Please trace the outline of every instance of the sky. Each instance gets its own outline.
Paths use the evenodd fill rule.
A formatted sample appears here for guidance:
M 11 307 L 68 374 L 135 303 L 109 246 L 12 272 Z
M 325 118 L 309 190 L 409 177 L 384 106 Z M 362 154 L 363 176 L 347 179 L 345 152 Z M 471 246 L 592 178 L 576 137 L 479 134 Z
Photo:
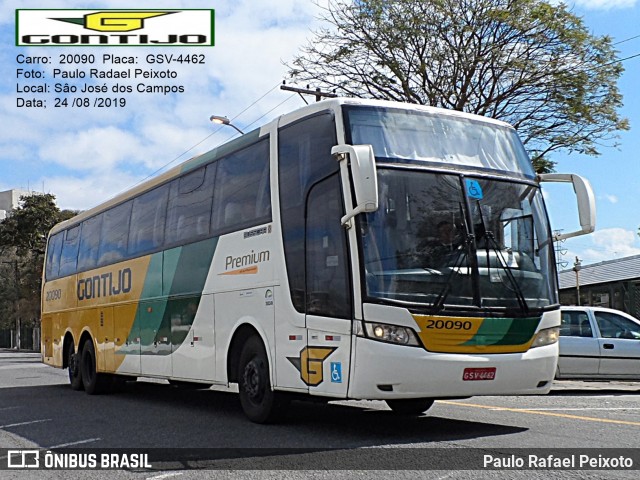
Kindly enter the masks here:
M 209 150 L 237 135 L 234 129 L 210 124 L 210 115 L 226 115 L 241 129 L 250 130 L 305 104 L 298 95 L 278 89 L 287 72 L 286 62 L 290 62 L 318 26 L 320 9 L 313 0 L 154 0 L 122 1 L 44 0 L 35 5 L 30 1 L 4 0 L 0 6 L 0 61 L 4 72 L 0 79 L 0 190 L 23 189 L 55 194 L 60 208 L 83 210 L 96 205 L 150 177 L 193 156 Z M 619 113 L 630 121 L 631 130 L 620 133 L 619 148 L 603 148 L 600 157 L 555 154 L 556 172 L 580 174 L 590 180 L 596 196 L 597 226 L 593 234 L 566 240 L 560 247 L 560 260 L 570 269 L 577 255 L 584 265 L 640 254 L 638 192 L 640 185 L 640 135 L 640 95 L 636 94 L 640 80 L 640 56 L 623 61 L 625 71 L 619 82 L 624 104 Z M 106 47 L 15 47 L 15 12 L 17 8 L 154 9 L 215 9 L 215 47 Z M 127 99 L 125 108 L 74 108 L 53 106 L 55 94 L 48 94 L 47 108 L 17 107 L 17 97 L 30 98 L 34 95 L 16 93 L 18 84 L 30 83 L 17 77 L 17 68 L 43 70 L 52 89 L 55 82 L 74 84 L 75 80 L 51 80 L 51 69 L 60 65 L 18 65 L 17 55 L 49 56 L 57 64 L 60 53 L 101 55 L 106 53 L 143 58 L 148 54 L 205 54 L 205 65 L 170 65 L 179 77 L 170 81 L 152 80 L 147 84 L 184 86 L 184 93 L 173 94 L 143 93 L 107 96 Z M 573 13 L 581 17 L 591 34 L 612 36 L 621 59 L 640 54 L 640 0 L 579 0 L 570 4 Z M 577 212 L 571 208 L 574 196 L 569 185 L 544 185 L 544 191 L 553 229 L 566 232 L 577 229 Z M 145 65 L 146 69 L 167 70 L 167 66 Z M 126 69 L 127 65 L 113 65 L 114 70 Z

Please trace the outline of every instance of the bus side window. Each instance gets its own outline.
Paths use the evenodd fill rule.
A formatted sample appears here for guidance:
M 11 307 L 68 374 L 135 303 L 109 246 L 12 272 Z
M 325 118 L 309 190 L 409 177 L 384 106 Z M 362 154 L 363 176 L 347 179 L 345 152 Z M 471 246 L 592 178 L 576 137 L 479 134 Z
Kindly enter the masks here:
M 212 222 L 214 231 L 220 233 L 235 231 L 271 221 L 271 209 L 269 179 L 269 147 L 268 138 L 222 159 L 218 163 L 218 171 L 215 182 L 214 197 L 215 208 Z
M 102 225 L 101 242 L 100 242 L 98 266 L 106 265 L 120 261 L 126 258 L 127 252 L 127 245 L 131 212 L 132 204 L 132 200 L 104 212 Z
M 306 228 L 306 312 L 311 314 L 342 318 L 351 318 L 351 301 L 346 235 L 339 218 L 344 214 L 339 177 L 335 174 L 312 187 L 308 201 Z
M 76 273 L 78 250 L 80 228 L 80 224 L 71 228 L 65 232 L 65 238 L 62 247 L 62 251 L 60 259 L 59 272 L 59 277 Z
M 186 243 L 205 237 L 209 234 L 210 226 L 209 221 L 211 215 L 214 180 L 216 173 L 216 163 L 202 167 L 172 182 L 169 196 L 166 219 L 165 240 L 167 244 Z
M 310 188 L 320 180 L 339 171 L 339 164 L 331 155 L 331 148 L 337 144 L 335 121 L 333 114 L 329 112 L 322 112 L 282 127 L 279 131 L 278 149 L 279 189 L 283 237 L 288 281 L 293 306 L 299 312 L 305 312 L 305 264 L 305 201 Z
M 165 220 L 169 185 L 165 185 L 148 192 L 134 199 L 132 213 L 128 247 L 128 253 L 132 256 L 143 254 L 154 250 L 162 246 L 164 239 Z
M 89 270 L 97 266 L 103 215 L 101 214 L 84 221 L 82 224 L 78 257 L 78 271 L 82 271 Z
M 51 280 L 59 277 L 59 270 L 60 258 L 64 235 L 65 232 L 60 232 L 50 237 L 47 253 L 46 280 Z

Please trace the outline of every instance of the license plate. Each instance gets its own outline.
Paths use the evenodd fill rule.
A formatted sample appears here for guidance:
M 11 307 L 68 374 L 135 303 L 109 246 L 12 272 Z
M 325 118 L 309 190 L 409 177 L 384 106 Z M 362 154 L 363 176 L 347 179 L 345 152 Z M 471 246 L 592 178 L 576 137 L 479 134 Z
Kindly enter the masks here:
M 486 368 L 465 368 L 463 372 L 463 381 L 470 381 L 491 380 L 495 380 L 496 371 L 496 367 L 488 367 Z

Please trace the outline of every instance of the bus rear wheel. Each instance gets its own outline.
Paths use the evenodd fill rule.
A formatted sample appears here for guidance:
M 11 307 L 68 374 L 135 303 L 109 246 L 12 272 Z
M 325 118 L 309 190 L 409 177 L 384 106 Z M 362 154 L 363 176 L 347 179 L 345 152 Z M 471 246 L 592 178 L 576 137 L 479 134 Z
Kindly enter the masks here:
M 402 399 L 386 400 L 387 405 L 396 413 L 402 415 L 418 416 L 427 410 L 433 405 L 434 399 L 422 398 L 416 399 Z
M 83 386 L 86 393 L 91 395 L 103 393 L 107 390 L 111 383 L 111 379 L 109 375 L 98 373 L 96 360 L 95 349 L 91 340 L 89 338 L 84 344 L 82 350 L 80 366 L 81 366 L 81 374 Z
M 256 423 L 269 423 L 278 420 L 286 407 L 286 400 L 271 388 L 268 361 L 262 341 L 257 336 L 252 336 L 247 340 L 241 352 L 238 365 L 238 381 L 240 402 L 245 415 L 252 421 Z
M 67 350 L 67 356 L 68 372 L 70 384 L 72 389 L 78 391 L 83 390 L 84 386 L 83 384 L 80 366 L 80 355 L 76 353 L 72 343 Z

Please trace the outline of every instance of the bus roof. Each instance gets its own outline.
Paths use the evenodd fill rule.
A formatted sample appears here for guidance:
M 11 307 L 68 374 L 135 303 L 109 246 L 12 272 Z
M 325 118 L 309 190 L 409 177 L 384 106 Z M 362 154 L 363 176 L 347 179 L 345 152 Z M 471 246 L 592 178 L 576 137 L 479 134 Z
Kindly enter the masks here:
M 502 121 L 469 113 L 416 104 L 403 103 L 394 101 L 337 97 L 310 104 L 280 116 L 270 122 L 239 137 L 233 139 L 209 151 L 191 158 L 163 173 L 148 180 L 144 181 L 100 204 L 70 219 L 55 225 L 50 232 L 50 235 L 80 223 L 84 220 L 164 183 L 169 181 L 183 173 L 213 161 L 253 143 L 266 134 L 269 128 L 274 122 L 279 126 L 284 126 L 300 119 L 318 112 L 330 110 L 339 113 L 341 105 L 367 106 L 402 109 L 475 120 L 493 124 L 503 127 L 514 128 Z

